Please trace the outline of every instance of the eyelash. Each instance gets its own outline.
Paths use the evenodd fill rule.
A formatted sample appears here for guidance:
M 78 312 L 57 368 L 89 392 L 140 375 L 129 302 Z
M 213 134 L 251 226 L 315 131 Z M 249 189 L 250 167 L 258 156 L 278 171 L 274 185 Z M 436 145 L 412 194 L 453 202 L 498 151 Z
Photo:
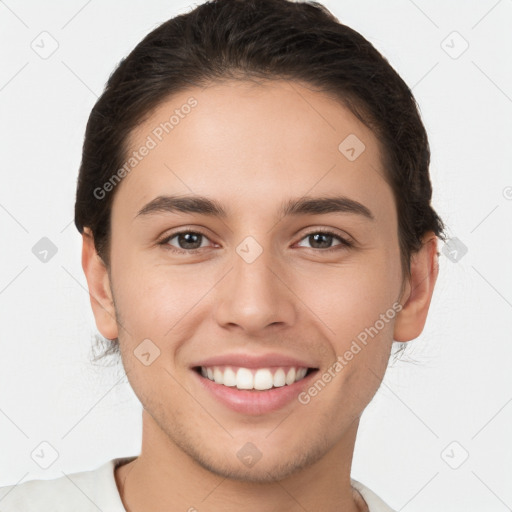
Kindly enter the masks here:
M 172 234 L 166 237 L 157 244 L 162 245 L 165 249 L 178 254 L 196 254 L 200 252 L 202 248 L 186 250 L 187 249 L 178 249 L 168 244 L 170 240 L 182 234 L 198 234 L 208 239 L 208 236 L 200 231 L 196 230 L 184 230 Z M 332 232 L 327 230 L 318 229 L 305 234 L 299 241 L 303 240 L 303 239 L 315 234 L 324 234 L 329 235 L 341 242 L 340 244 L 330 248 L 320 249 L 310 248 L 313 250 L 319 251 L 323 253 L 327 253 L 342 249 L 343 248 L 347 249 L 353 247 L 353 243 Z

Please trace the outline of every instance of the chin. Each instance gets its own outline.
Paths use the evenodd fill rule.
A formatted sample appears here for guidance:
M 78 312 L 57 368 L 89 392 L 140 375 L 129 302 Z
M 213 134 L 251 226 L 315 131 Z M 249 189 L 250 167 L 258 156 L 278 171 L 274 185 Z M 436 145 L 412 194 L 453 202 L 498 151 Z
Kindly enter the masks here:
M 270 454 L 260 453 L 260 458 L 256 460 L 258 456 L 254 451 L 252 460 L 244 461 L 251 449 L 247 447 L 242 449 L 230 459 L 226 460 L 225 451 L 222 457 L 213 455 L 206 457 L 204 453 L 189 453 L 199 465 L 212 473 L 224 478 L 243 482 L 260 483 L 271 483 L 285 479 L 315 463 L 323 456 L 324 452 L 317 447 L 310 447 L 310 452 L 292 453 L 283 461 L 282 450 Z

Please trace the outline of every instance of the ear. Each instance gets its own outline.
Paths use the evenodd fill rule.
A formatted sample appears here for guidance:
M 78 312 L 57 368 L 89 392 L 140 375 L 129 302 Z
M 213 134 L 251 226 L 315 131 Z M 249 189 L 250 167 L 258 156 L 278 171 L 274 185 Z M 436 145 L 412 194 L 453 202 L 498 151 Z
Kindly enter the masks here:
M 396 317 L 394 328 L 394 341 L 406 342 L 417 338 L 423 330 L 438 274 L 438 261 L 437 238 L 433 232 L 429 232 L 422 238 L 422 246 L 419 251 L 411 256 L 411 277 L 407 280 L 401 303 L 403 308 Z
M 93 236 L 89 228 L 84 228 L 82 236 L 83 243 L 82 250 L 82 266 L 87 280 L 91 304 L 97 327 L 101 334 L 106 338 L 112 340 L 118 337 L 118 332 L 114 305 L 108 272 L 106 267 L 103 261 L 97 253 L 94 243 Z

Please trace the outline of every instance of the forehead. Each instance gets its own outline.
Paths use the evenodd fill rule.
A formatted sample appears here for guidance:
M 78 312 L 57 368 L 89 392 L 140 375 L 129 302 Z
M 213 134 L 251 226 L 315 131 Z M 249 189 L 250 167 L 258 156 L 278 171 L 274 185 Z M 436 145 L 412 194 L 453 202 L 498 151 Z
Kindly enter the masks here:
M 264 83 L 226 81 L 203 88 L 194 87 L 175 95 L 158 106 L 131 134 L 127 159 L 136 151 L 138 157 L 116 192 L 113 209 L 120 208 L 127 214 L 136 212 L 147 201 L 164 194 L 199 194 L 214 197 L 225 204 L 229 214 L 235 215 L 243 209 L 281 203 L 285 197 L 339 193 L 373 206 L 372 210 L 386 215 L 394 205 L 391 190 L 384 179 L 379 142 L 371 130 L 362 123 L 339 101 L 295 82 L 277 80 Z

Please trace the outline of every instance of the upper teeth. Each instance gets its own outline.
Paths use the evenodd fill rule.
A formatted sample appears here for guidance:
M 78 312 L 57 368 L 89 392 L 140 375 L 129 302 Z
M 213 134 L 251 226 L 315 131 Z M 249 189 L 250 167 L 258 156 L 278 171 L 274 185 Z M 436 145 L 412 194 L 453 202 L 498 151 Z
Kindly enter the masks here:
M 285 385 L 290 385 L 303 378 L 307 372 L 307 368 L 303 367 L 291 367 L 286 369 L 282 368 L 273 369 L 267 368 L 251 369 L 240 367 L 226 367 L 215 366 L 211 367 L 201 367 L 201 374 L 205 377 L 219 384 L 231 387 L 235 386 L 239 389 L 248 389 L 265 390 L 274 387 L 280 387 Z

